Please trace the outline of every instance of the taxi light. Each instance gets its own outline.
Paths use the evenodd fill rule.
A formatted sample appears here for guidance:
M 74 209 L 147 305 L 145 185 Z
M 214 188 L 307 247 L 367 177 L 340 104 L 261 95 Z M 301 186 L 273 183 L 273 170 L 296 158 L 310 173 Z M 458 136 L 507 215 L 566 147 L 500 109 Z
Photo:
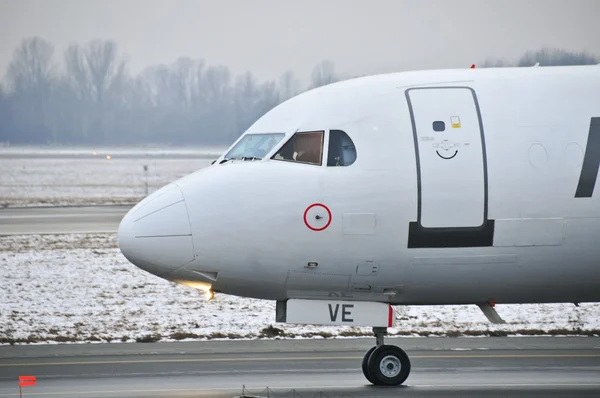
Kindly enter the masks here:
M 213 289 L 208 289 L 210 290 L 205 291 L 205 296 L 209 302 L 210 301 L 214 298 L 214 291 L 211 290 Z
M 212 291 L 212 284 L 200 281 L 193 281 L 177 280 L 173 282 L 175 282 L 195 289 L 202 291 L 207 300 L 210 301 L 214 298 L 214 291 Z

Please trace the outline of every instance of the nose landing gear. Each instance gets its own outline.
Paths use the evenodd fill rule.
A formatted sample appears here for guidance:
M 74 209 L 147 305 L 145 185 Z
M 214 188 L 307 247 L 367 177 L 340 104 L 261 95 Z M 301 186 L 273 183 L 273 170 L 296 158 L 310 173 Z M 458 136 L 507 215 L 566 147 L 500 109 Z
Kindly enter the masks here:
M 373 384 L 378 385 L 400 385 L 407 379 L 410 373 L 411 366 L 410 361 L 407 355 L 403 350 L 396 346 L 384 344 L 384 335 L 387 334 L 387 328 L 383 327 L 374 327 L 373 329 L 376 339 L 376 346 L 370 349 L 366 352 L 362 362 L 362 371 L 367 380 Z

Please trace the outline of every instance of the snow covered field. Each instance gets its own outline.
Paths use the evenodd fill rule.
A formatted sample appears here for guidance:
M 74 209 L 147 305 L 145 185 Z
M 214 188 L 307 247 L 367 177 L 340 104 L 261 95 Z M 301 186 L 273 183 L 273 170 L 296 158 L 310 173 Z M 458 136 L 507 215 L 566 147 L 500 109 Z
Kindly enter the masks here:
M 151 192 L 182 176 L 209 165 L 225 148 L 168 149 L 78 148 L 55 148 L 9 147 L 0 149 L 0 206 L 65 205 L 134 203 L 146 196 L 146 181 Z M 147 177 L 143 166 L 148 166 Z
M 282 333 L 288 338 L 371 335 L 371 328 L 353 328 L 283 325 L 274 323 L 275 303 L 218 294 L 208 303 L 201 292 L 162 280 L 133 266 L 120 254 L 114 234 L 69 234 L 0 237 L 0 343 L 38 342 L 141 341 L 222 338 L 246 338 L 269 337 Z M 179 149 L 57 148 L 0 148 L 0 206 L 129 203 L 136 202 L 145 196 L 146 179 L 143 166 L 148 165 L 148 185 L 151 192 L 173 180 L 208 165 L 224 148 Z M 497 305 L 497 310 L 508 323 L 504 325 L 491 325 L 476 306 L 396 307 L 398 324 L 390 333 L 403 335 L 568 334 L 600 334 L 600 304 L 583 304 L 578 308 L 570 304 L 554 305 Z
M 133 266 L 121 254 L 117 246 L 116 236 L 112 234 L 7 236 L 0 238 L 0 276 L 2 296 L 0 302 L 0 343 L 38 342 L 141 341 L 168 341 L 184 339 L 245 338 L 273 337 L 277 329 L 263 330 L 271 325 L 281 330 L 289 338 L 370 335 L 370 328 L 330 327 L 275 324 L 274 319 L 274 302 L 247 299 L 218 294 L 209 302 L 196 290 L 160 279 Z M 391 334 L 426 336 L 431 335 L 578 334 L 600 334 L 600 304 L 583 304 L 578 308 L 571 304 L 547 305 L 497 305 L 497 310 L 506 321 L 505 325 L 491 325 L 476 306 L 432 306 L 396 307 L 398 326 L 390 330 Z

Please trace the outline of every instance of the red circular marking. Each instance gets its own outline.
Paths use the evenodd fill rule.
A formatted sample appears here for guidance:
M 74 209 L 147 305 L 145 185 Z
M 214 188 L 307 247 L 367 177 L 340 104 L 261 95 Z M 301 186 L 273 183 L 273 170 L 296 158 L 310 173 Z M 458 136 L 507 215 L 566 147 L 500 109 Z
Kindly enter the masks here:
M 303 216 L 305 225 L 310 229 L 314 231 L 322 231 L 326 229 L 331 224 L 332 218 L 332 214 L 329 208 L 323 204 L 319 203 L 315 203 L 315 204 L 310 205 L 305 211 Z M 314 207 L 321 207 L 325 209 L 327 211 L 329 219 L 326 225 L 320 228 L 315 228 L 310 225 L 307 220 L 307 216 L 308 212 Z

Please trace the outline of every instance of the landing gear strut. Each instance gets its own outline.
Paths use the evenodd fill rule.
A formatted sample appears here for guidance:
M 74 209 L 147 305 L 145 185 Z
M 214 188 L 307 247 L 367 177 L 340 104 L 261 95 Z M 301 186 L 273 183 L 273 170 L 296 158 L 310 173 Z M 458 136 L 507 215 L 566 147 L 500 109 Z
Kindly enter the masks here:
M 408 378 L 411 367 L 410 361 L 407 355 L 403 350 L 396 346 L 384 344 L 384 335 L 387 334 L 387 328 L 383 327 L 374 327 L 373 329 L 376 339 L 376 346 L 368 350 L 365 355 L 362 362 L 362 368 L 364 376 L 373 384 L 378 385 L 400 385 Z

